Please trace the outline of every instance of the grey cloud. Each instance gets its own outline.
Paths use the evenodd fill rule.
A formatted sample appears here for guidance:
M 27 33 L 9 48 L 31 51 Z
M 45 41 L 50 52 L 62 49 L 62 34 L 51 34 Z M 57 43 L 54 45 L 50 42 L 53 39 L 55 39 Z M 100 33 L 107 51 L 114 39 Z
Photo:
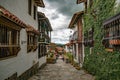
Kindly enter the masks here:
M 53 13 L 51 19 L 56 20 L 54 19 L 60 18 L 58 17 L 60 16 L 55 13 Z
M 59 31 L 57 30 L 61 31 L 60 30 L 68 29 L 64 26 L 59 26 L 56 28 L 54 28 L 54 31 Z
M 69 37 L 71 33 L 69 32 L 72 31 L 68 29 L 68 27 L 71 17 L 72 19 L 73 14 L 77 12 L 82 10 L 83 8 L 81 4 L 77 5 L 76 2 L 76 0 L 45 0 L 48 5 L 47 9 L 49 9 L 47 13 L 51 13 L 53 14 L 49 16 L 50 20 L 54 20 L 51 22 L 53 22 L 59 18 L 62 18 L 58 15 L 61 14 L 64 16 L 65 16 L 66 19 L 64 20 L 66 21 L 59 24 L 55 23 L 58 25 L 53 26 L 54 31 L 52 31 L 52 42 L 61 43 L 67 43 L 69 41 Z M 51 11 L 52 9 L 56 11 L 55 12 L 53 11 L 54 12 Z
M 82 11 L 82 5 L 79 4 L 79 5 L 76 4 L 76 0 L 47 0 L 53 8 L 56 8 L 57 12 L 58 12 L 68 17 L 69 18 L 76 12 L 80 11 L 81 9 Z

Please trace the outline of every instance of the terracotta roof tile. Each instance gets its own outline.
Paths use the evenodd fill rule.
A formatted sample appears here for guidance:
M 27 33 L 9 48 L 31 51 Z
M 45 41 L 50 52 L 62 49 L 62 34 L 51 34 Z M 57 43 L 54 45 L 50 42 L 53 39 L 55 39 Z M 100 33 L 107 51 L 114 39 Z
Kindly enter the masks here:
M 64 49 L 61 47 L 57 47 L 55 48 L 59 51 L 63 51 Z
M 40 34 L 40 32 L 30 25 L 28 25 L 26 29 L 27 32 L 32 32 L 38 35 Z
M 72 44 L 70 42 L 65 44 L 66 46 L 70 46 Z
M 22 21 L 16 16 L 1 6 L 0 7 L 0 12 L 1 14 L 0 15 L 5 16 L 3 17 L 7 18 L 13 22 L 14 22 L 24 28 L 26 27 L 26 24 Z

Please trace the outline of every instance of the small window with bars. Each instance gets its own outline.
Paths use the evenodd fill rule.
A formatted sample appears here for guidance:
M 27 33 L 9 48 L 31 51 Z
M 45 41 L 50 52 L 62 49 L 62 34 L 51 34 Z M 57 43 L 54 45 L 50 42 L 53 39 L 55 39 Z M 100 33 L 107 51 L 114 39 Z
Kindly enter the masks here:
M 87 46 L 93 47 L 94 45 L 94 40 L 93 35 L 94 37 L 94 28 L 93 27 L 89 29 L 84 35 L 84 45 Z

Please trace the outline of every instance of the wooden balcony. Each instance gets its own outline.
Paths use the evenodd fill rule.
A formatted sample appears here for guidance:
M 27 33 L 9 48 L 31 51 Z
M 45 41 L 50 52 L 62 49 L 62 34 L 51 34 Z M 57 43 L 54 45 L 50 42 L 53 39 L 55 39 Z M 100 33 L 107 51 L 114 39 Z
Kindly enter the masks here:
M 112 48 L 117 48 L 120 44 L 120 13 L 119 13 L 114 16 L 108 19 L 103 22 L 103 26 L 104 36 L 102 41 L 104 45 L 106 45 L 110 46 L 111 44 Z

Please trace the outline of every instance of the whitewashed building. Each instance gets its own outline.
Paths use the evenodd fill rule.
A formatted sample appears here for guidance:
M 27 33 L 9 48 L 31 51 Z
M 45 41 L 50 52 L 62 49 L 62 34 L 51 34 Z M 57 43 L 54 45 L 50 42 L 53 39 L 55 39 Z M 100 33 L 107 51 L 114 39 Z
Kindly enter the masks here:
M 84 40 L 83 35 L 83 20 L 82 15 L 85 13 L 82 11 L 75 13 L 72 18 L 71 20 L 68 28 L 72 29 L 73 31 L 73 33 L 70 37 L 70 42 L 72 50 L 73 56 L 75 61 L 81 65 L 79 66 L 82 66 L 84 59 L 84 51 L 83 38 Z
M 38 30 L 38 24 L 37 11 L 37 7 L 45 7 L 45 6 L 42 0 L 0 0 L 0 80 L 26 80 L 31 76 L 36 73 L 38 69 L 42 64 L 46 62 L 45 59 L 46 61 L 45 57 L 42 57 L 38 59 L 38 50 L 37 46 L 38 46 L 37 40 L 37 36 L 40 34 Z

